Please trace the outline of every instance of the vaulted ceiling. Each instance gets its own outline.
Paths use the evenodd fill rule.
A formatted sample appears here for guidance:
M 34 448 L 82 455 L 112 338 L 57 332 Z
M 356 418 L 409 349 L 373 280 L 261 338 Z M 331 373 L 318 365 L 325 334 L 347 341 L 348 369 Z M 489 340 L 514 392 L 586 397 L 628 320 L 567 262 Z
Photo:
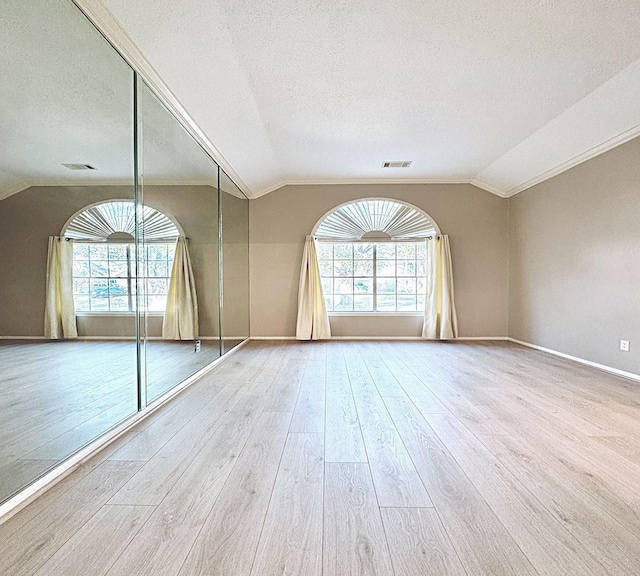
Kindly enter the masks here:
M 569 167 L 640 134 L 640 2 L 636 0 L 571 0 L 549 1 L 479 0 L 314 0 L 76 0 L 81 7 L 105 9 L 126 34 L 217 150 L 217 154 L 249 196 L 258 196 L 288 183 L 403 182 L 469 182 L 502 196 L 510 196 Z M 381 168 L 384 161 L 412 160 L 410 168 Z
M 499 0 L 317 0 L 311 3 L 298 0 L 103 0 L 105 5 L 255 196 L 286 183 L 372 181 L 468 181 L 501 195 L 510 195 L 640 133 L 640 1 L 562 0 L 558 2 Z M 383 169 L 386 160 L 412 160 L 410 168 Z

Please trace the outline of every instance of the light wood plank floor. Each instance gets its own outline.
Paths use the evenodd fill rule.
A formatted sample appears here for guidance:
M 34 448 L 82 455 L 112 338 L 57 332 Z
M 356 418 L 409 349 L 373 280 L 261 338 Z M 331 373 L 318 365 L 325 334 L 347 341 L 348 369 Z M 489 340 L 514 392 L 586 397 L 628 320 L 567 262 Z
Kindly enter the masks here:
M 508 343 L 342 342 L 280 343 L 254 341 L 0 527 L 0 575 L 217 576 L 517 576 L 632 576 L 640 574 L 640 384 Z
M 134 341 L 6 341 L 0 341 L 0 492 L 0 502 L 39 477 L 55 465 L 134 413 L 137 408 L 136 349 Z M 150 402 L 219 356 L 218 342 L 204 340 L 201 352 L 195 354 L 192 342 L 150 341 L 146 348 L 147 393 Z

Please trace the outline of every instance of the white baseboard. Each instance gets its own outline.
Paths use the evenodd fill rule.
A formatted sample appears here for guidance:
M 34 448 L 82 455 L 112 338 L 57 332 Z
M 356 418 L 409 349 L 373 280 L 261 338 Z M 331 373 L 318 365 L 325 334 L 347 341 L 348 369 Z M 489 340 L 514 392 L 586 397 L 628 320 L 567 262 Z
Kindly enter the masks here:
M 557 356 L 566 359 L 604 371 L 619 376 L 636 381 L 640 381 L 640 374 L 636 374 L 591 361 L 537 345 L 509 337 L 506 339 L 511 342 Z
M 203 376 L 243 347 L 250 339 L 246 339 L 217 359 L 213 361 L 154 401 L 141 411 L 136 413 L 128 419 L 107 432 L 74 454 L 52 470 L 0 505 L 0 525 L 7 520 L 49 489 L 69 475 L 81 465 L 124 434 L 140 422 L 149 416 L 175 396 L 193 384 Z
M 435 341 L 433 340 L 426 340 L 419 336 L 332 336 L 329 340 L 346 340 L 381 341 L 396 340 L 400 341 L 404 340 L 411 341 Z M 450 340 L 453 341 L 507 341 L 507 336 L 480 336 L 478 337 L 460 337 Z M 250 340 L 262 341 L 273 340 L 296 340 L 295 336 L 251 336 Z

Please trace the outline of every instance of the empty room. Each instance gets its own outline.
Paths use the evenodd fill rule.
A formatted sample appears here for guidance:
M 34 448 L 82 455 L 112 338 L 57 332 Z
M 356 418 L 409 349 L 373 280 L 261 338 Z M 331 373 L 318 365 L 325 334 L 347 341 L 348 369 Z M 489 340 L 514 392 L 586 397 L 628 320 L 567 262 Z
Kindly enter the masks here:
M 334 1 L 176 0 L 2 0 L 0 14 L 0 393 L 0 575 L 23 576 L 632 576 L 640 574 L 640 6 L 637 0 L 539 2 Z

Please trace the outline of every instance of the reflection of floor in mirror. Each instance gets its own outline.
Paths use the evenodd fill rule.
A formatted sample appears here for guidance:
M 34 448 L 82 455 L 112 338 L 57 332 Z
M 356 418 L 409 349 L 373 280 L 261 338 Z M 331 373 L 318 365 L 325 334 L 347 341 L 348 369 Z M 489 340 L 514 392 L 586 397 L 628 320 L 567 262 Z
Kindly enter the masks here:
M 134 341 L 56 341 L 12 340 L 0 342 L 0 421 L 0 502 L 5 499 L 95 438 L 136 411 L 136 347 Z M 219 356 L 217 341 L 202 341 L 201 351 L 195 354 L 193 342 L 151 341 L 146 346 L 147 395 L 150 402 L 201 368 Z

